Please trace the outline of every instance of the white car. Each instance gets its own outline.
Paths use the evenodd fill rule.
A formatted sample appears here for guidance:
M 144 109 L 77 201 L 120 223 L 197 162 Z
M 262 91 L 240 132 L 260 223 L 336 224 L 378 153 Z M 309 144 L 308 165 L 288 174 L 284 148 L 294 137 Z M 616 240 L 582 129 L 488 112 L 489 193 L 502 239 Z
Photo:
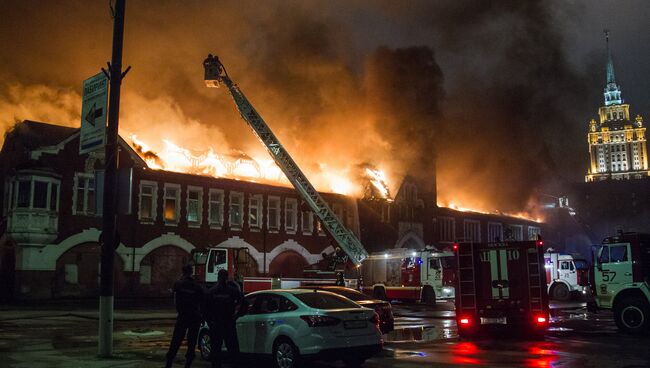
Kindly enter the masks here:
M 272 356 L 274 366 L 280 368 L 292 368 L 307 360 L 341 360 L 348 366 L 356 367 L 362 365 L 365 360 L 381 350 L 383 345 L 382 334 L 379 329 L 379 319 L 374 310 L 362 307 L 349 299 L 327 291 L 294 289 L 292 290 L 272 290 L 255 292 L 247 295 L 246 299 L 249 305 L 247 313 L 237 319 L 236 325 L 241 353 L 245 355 L 251 354 Z M 199 333 L 199 347 L 203 358 L 208 359 L 210 351 L 209 328 L 204 324 Z

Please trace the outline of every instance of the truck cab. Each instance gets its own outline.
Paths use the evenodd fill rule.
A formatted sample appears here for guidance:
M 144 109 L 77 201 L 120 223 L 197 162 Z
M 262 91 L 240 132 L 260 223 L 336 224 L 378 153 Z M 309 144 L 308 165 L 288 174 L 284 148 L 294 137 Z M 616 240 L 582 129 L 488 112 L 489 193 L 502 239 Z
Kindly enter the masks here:
M 442 252 L 430 249 L 418 250 L 404 249 L 400 248 L 372 254 L 361 264 L 360 271 L 363 282 L 362 291 L 377 299 L 386 300 L 394 300 L 421 301 L 431 304 L 435 304 L 437 300 L 446 300 L 453 299 L 455 294 L 454 281 L 454 252 Z
M 615 321 L 619 329 L 626 332 L 635 334 L 647 331 L 650 326 L 650 234 L 626 233 L 604 239 L 596 253 L 594 269 L 594 289 L 595 301 L 598 308 L 607 309 L 612 309 Z
M 546 280 L 548 289 L 548 293 L 551 299 L 563 301 L 569 300 L 573 292 L 587 294 L 589 282 L 589 271 L 586 260 L 572 257 L 574 256 L 553 251 L 549 251 L 544 254 L 544 265 L 546 273 Z

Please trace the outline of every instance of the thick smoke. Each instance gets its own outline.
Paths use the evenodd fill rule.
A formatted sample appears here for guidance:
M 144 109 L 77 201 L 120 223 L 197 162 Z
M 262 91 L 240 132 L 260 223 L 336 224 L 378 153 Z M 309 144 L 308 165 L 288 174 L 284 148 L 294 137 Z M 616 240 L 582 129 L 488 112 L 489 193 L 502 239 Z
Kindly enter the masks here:
M 212 147 L 220 153 L 237 148 L 254 156 L 265 155 L 263 148 L 241 121 L 226 91 L 204 88 L 201 62 L 209 52 L 219 55 L 226 68 L 306 172 L 322 190 L 341 177 L 356 178 L 361 162 L 386 170 L 393 194 L 405 174 L 427 173 L 423 179 L 433 179 L 437 156 L 437 180 L 441 200 L 489 210 L 519 211 L 526 207 L 533 192 L 545 186 L 547 179 L 585 170 L 584 140 L 585 117 L 581 103 L 591 87 L 565 60 L 562 35 L 556 23 L 562 3 L 554 1 L 463 1 L 359 2 L 267 1 L 263 7 L 257 2 L 128 2 L 127 7 L 124 64 L 134 66 L 123 84 L 122 135 L 133 133 L 155 149 L 163 149 L 162 137 L 196 149 Z M 18 100 L 9 98 L 11 86 L 28 91 L 37 83 L 55 91 L 79 91 L 83 79 L 96 73 L 110 56 L 112 22 L 106 4 L 68 2 L 53 4 L 28 0 L 0 6 L 0 66 L 0 104 L 15 106 Z M 40 119 L 67 125 L 79 118 L 69 113 L 80 110 L 79 103 L 62 102 L 27 93 L 33 106 L 66 106 L 60 115 L 41 115 Z M 33 116 L 13 107 L 11 115 L 0 114 L 2 126 Z M 362 190 L 359 182 L 354 190 L 358 195 Z

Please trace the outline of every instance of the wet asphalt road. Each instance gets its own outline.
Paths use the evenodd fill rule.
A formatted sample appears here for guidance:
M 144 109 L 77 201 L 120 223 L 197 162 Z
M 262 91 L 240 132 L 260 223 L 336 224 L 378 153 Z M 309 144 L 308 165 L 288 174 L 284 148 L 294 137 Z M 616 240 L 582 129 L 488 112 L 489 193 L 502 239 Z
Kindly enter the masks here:
M 386 348 L 382 354 L 367 361 L 364 367 L 444 367 L 467 366 L 506 367 L 650 367 L 650 336 L 634 337 L 617 332 L 610 312 L 589 313 L 578 303 L 561 305 L 562 309 L 555 309 L 550 329 L 543 341 L 526 341 L 520 337 L 496 336 L 469 341 L 458 341 L 452 306 L 446 303 L 432 308 L 421 305 L 394 305 L 397 331 L 386 336 Z M 173 324 L 169 310 L 159 310 L 153 314 L 145 310 L 126 314 L 115 322 L 115 360 L 102 360 L 95 358 L 97 322 L 90 311 L 55 314 L 44 310 L 37 313 L 27 314 L 22 318 L 20 313 L 10 314 L 0 310 L 0 367 L 24 368 L 57 367 L 162 367 Z M 310 368 L 342 367 L 341 363 L 313 363 Z M 269 362 L 250 362 L 249 367 L 270 366 Z M 209 367 L 208 363 L 197 359 L 193 367 Z M 182 367 L 182 350 L 176 364 Z

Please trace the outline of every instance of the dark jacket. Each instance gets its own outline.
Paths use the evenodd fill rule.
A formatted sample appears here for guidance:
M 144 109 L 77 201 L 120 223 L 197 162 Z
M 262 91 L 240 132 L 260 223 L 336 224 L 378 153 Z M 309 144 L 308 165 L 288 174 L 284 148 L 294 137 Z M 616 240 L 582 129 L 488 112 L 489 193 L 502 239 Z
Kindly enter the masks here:
M 201 310 L 204 300 L 204 290 L 200 284 L 191 276 L 185 276 L 175 282 L 173 288 L 175 303 L 179 318 L 184 318 L 190 320 L 201 320 L 202 315 Z
M 234 322 L 236 318 L 236 313 L 243 300 L 244 295 L 237 284 L 231 281 L 229 281 L 224 284 L 218 283 L 207 291 L 206 296 L 205 318 L 209 321 L 219 323 L 227 323 Z

